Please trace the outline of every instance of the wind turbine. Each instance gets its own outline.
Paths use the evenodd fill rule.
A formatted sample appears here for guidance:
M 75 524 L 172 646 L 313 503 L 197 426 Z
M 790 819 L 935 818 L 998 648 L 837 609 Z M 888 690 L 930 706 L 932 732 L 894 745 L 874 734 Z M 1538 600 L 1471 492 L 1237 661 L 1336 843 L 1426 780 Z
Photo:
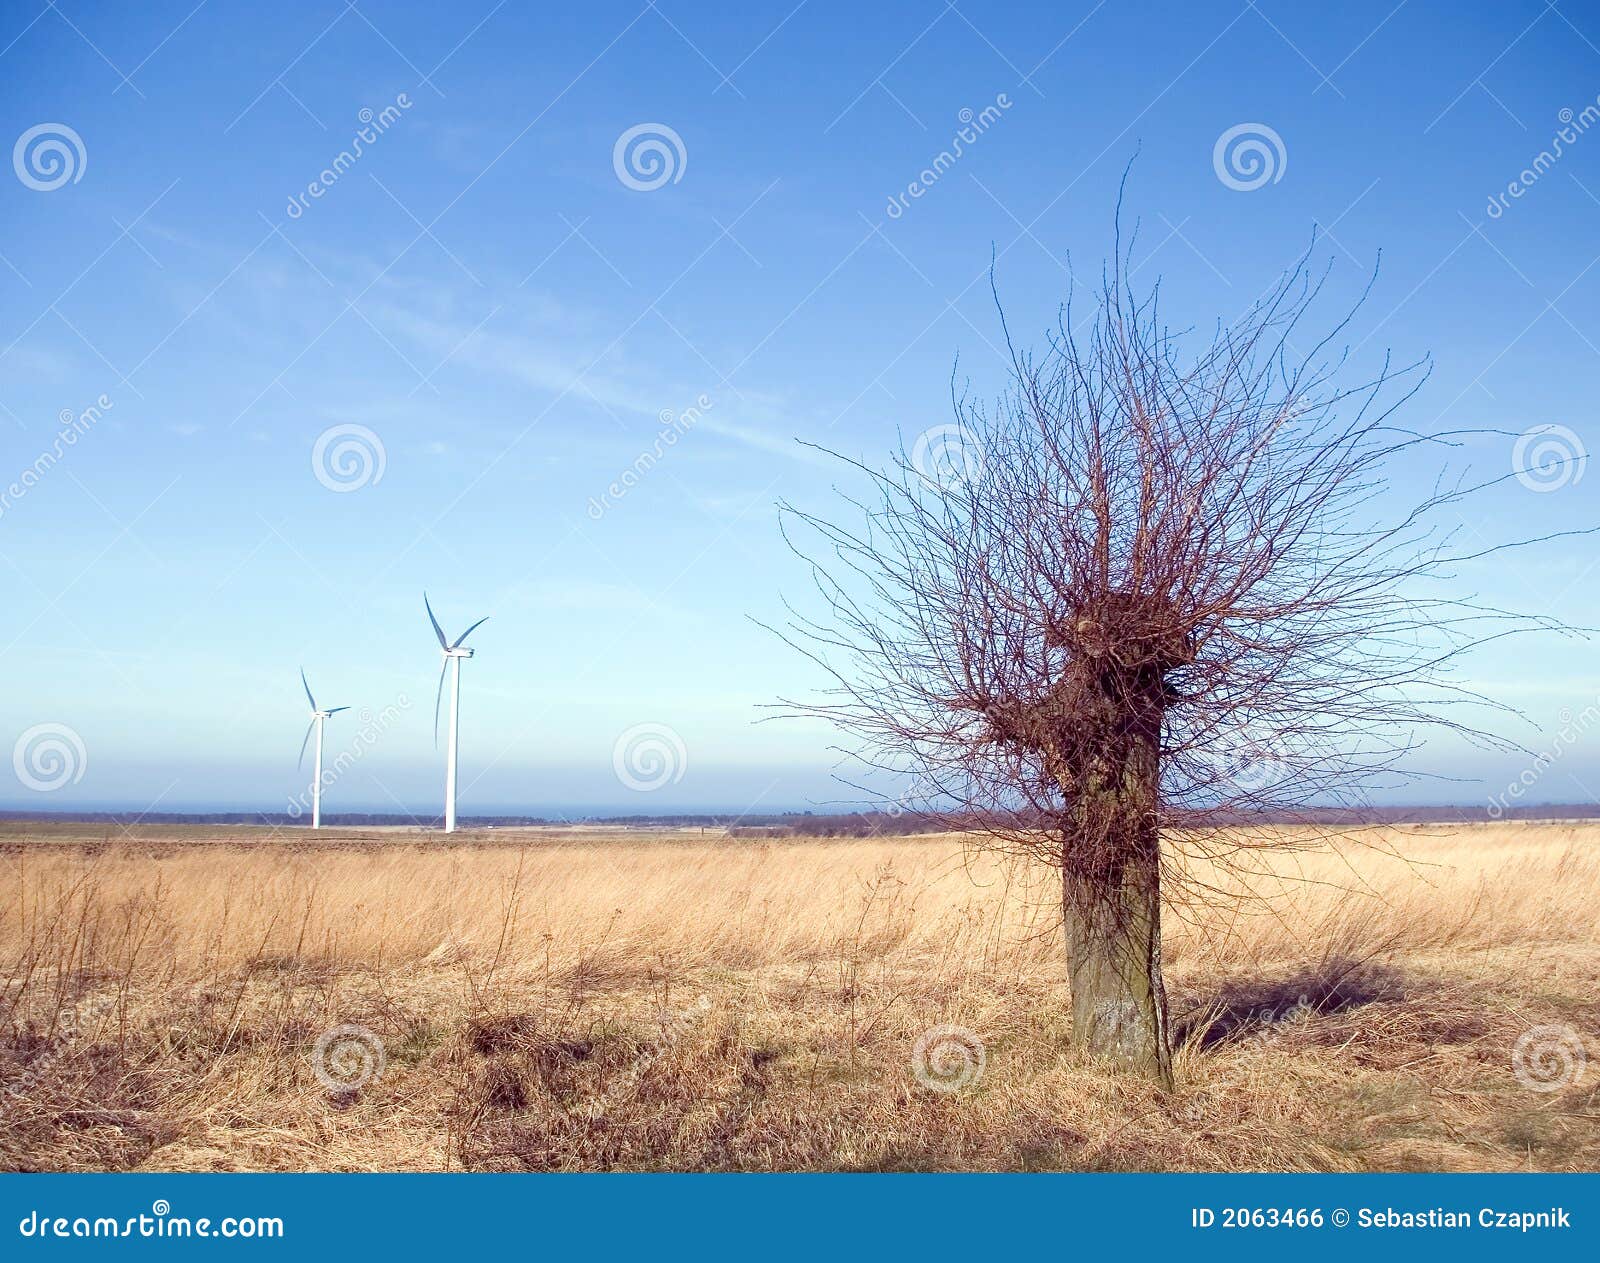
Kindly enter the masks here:
M 309 687 L 303 668 L 301 668 L 302 683 L 311 708 L 311 721 L 302 744 L 298 766 L 303 767 L 306 749 L 314 730 L 316 735 L 315 774 L 313 785 L 313 812 L 312 829 L 320 828 L 320 802 L 322 786 L 323 749 L 324 723 L 333 714 L 349 709 L 349 707 L 338 707 L 327 710 L 319 709 Z
M 461 661 L 473 656 L 473 649 L 461 647 L 466 639 L 487 617 L 475 622 L 453 642 L 449 642 L 432 610 L 425 592 L 425 606 L 444 658 L 436 697 L 435 742 L 437 747 L 440 706 L 446 673 L 450 673 L 452 698 L 447 739 L 445 819 L 444 832 L 455 832 L 460 673 Z

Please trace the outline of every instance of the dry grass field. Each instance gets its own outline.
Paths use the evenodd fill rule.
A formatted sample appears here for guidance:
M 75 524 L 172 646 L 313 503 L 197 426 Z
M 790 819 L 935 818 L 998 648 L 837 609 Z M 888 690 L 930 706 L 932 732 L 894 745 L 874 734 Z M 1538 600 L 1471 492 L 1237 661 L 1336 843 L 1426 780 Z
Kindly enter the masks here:
M 144 828 L 87 838 L 84 827 L 9 825 L 0 840 L 0 1168 L 63 1170 L 1574 1170 L 1600 1167 L 1600 824 L 1374 830 L 1328 854 L 1282 858 L 1268 903 L 1168 918 L 1167 969 L 1174 1014 L 1184 1031 L 1174 1095 L 1114 1076 L 1067 1049 L 1064 982 L 1049 873 L 964 849 L 960 839 L 746 841 L 667 833 L 466 834 L 449 846 L 404 834 L 356 834 L 313 846 L 260 830 Z M 912 1072 L 919 1038 L 942 1024 L 966 1028 L 982 1043 L 982 1075 L 960 1087 Z M 935 1074 L 962 1067 L 936 1055 Z

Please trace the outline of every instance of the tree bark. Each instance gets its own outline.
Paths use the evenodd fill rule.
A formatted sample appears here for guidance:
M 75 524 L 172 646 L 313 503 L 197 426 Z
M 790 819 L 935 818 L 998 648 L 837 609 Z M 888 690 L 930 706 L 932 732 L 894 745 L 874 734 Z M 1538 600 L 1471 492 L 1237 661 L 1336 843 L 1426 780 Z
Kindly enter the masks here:
M 1165 698 L 1160 679 L 1137 681 L 1113 680 L 1081 712 L 1096 736 L 1079 747 L 1086 753 L 1075 782 L 1073 828 L 1063 842 L 1063 914 L 1071 990 L 1073 1044 L 1172 1088 L 1171 1043 L 1161 961 L 1160 843 L 1157 822 L 1160 734 Z
M 1159 863 L 1142 858 L 1123 867 L 1122 880 L 1113 886 L 1079 880 L 1068 870 L 1064 875 L 1063 907 L 1071 990 L 1072 1043 L 1171 1089 L 1173 1085 L 1170 1036 L 1161 964 Z

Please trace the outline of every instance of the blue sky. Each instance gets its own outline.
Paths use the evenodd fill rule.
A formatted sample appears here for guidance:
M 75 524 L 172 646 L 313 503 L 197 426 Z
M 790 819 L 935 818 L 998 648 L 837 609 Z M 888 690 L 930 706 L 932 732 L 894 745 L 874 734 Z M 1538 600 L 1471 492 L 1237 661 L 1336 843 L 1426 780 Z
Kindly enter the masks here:
M 1544 425 L 1581 451 L 1600 441 L 1600 134 L 1580 121 L 1600 95 L 1600 16 L 1576 3 L 1177 4 L 643 4 L 179 3 L 0 3 L 0 121 L 7 148 L 43 124 L 71 175 L 24 145 L 0 183 L 0 423 L 9 480 L 54 447 L 65 412 L 84 433 L 24 494 L 0 504 L 4 749 L 42 725 L 65 726 L 82 748 L 66 784 L 41 792 L 7 771 L 0 806 L 283 807 L 298 788 L 302 664 L 324 702 L 368 708 L 383 731 L 328 796 L 327 809 L 437 810 L 442 773 L 431 730 L 437 653 L 421 607 L 425 587 L 450 631 L 488 614 L 465 675 L 461 810 L 787 808 L 834 800 L 828 732 L 815 723 L 755 723 L 762 704 L 817 683 L 803 661 L 757 626 L 807 581 L 778 538 L 775 500 L 825 505 L 836 477 L 797 437 L 876 461 L 898 440 L 948 422 L 952 362 L 982 395 L 1005 384 L 986 272 L 992 248 L 1012 327 L 1030 338 L 1109 248 L 1117 177 L 1137 151 L 1128 197 L 1141 279 L 1162 278 L 1169 310 L 1200 325 L 1239 313 L 1323 226 L 1335 295 L 1353 293 L 1382 250 L 1381 280 L 1352 333 L 1358 364 L 1432 354 L 1435 373 L 1406 416 L 1416 426 L 1495 428 L 1460 456 L 1487 477 L 1510 470 L 1516 434 Z M 1541 751 L 1600 694 L 1595 646 L 1541 640 L 1478 654 L 1465 676 L 1530 717 L 1510 734 Z M 1500 603 L 1600 626 L 1595 539 L 1577 539 L 1467 570 L 1462 584 Z M 1480 500 L 1467 527 L 1492 539 L 1595 524 L 1600 473 L 1540 491 L 1513 481 Z M 1600 733 L 1583 730 L 1528 793 L 1531 801 L 1600 796 Z M 1422 796 L 1482 801 L 1526 764 L 1440 745 L 1424 765 L 1470 783 Z M 650 793 L 627 788 L 613 765 L 618 737 L 662 724 L 676 778 Z M 1213 147 L 1241 123 L 1271 130 L 1272 179 L 1245 189 L 1219 178 Z M 643 123 L 670 130 L 665 182 L 613 154 L 620 136 Z M 919 196 L 888 207 L 986 106 L 992 121 Z M 607 488 L 688 408 L 697 414 L 637 485 L 610 499 Z M 1489 207 L 1575 115 L 1576 139 L 1491 215 Z M 330 429 L 367 448 L 350 467 L 313 464 Z M 363 729 L 355 711 L 330 725 L 331 751 Z M 357 161 L 321 177 L 372 118 Z

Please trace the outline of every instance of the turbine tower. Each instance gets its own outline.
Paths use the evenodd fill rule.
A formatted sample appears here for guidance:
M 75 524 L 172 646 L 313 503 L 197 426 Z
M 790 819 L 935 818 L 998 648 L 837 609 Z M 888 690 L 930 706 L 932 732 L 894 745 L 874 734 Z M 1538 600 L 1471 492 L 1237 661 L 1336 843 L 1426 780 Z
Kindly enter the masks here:
M 311 721 L 302 744 L 298 766 L 303 768 L 306 749 L 314 730 L 316 736 L 315 777 L 313 784 L 313 809 L 312 829 L 320 829 L 320 802 L 322 785 L 324 722 L 332 715 L 350 708 L 342 706 L 325 710 L 319 709 L 311 692 L 303 668 L 301 668 L 302 684 L 311 707 Z
M 437 748 L 440 707 L 446 672 L 451 676 L 451 705 L 447 738 L 446 765 L 446 786 L 444 832 L 455 832 L 460 675 L 461 661 L 473 656 L 473 649 L 461 647 L 466 639 L 487 617 L 475 622 L 453 642 L 449 642 L 432 610 L 425 592 L 425 607 L 444 656 L 436 699 L 435 728 L 435 743 Z

